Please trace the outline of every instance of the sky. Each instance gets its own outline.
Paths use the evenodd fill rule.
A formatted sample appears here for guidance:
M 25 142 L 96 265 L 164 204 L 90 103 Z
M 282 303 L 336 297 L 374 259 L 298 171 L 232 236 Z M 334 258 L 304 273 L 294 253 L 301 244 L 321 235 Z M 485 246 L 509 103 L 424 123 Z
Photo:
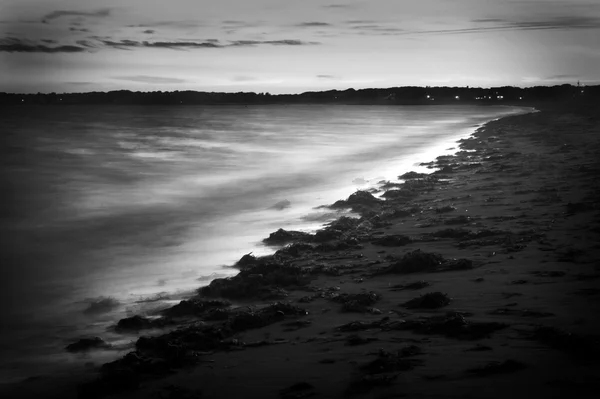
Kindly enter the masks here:
M 75 92 L 121 90 L 148 91 L 187 90 L 232 92 L 247 91 L 278 93 L 297 93 L 305 91 L 354 88 L 408 86 L 467 86 L 476 87 L 553 85 L 567 83 L 600 84 L 600 0 L 205 0 L 0 0 L 0 92 Z

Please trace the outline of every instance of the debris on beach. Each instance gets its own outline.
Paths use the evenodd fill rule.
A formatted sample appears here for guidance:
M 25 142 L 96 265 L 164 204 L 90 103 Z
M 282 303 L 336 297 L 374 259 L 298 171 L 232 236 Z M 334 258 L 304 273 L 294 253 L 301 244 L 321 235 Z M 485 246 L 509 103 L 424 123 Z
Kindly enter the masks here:
M 432 292 L 420 296 L 404 303 L 403 306 L 409 309 L 435 309 L 440 308 L 446 306 L 450 303 L 451 299 L 445 293 L 437 292 Z

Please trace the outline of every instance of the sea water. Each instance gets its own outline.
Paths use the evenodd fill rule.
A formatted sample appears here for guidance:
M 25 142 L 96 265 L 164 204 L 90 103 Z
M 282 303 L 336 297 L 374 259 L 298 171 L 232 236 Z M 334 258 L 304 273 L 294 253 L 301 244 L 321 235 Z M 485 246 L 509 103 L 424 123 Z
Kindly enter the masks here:
M 338 105 L 180 106 L 74 106 L 7 107 L 2 109 L 2 176 L 0 296 L 2 303 L 0 339 L 0 382 L 41 374 L 58 367 L 89 361 L 90 357 L 65 353 L 64 346 L 84 336 L 101 336 L 121 349 L 91 359 L 99 362 L 125 351 L 136 338 L 119 336 L 109 329 L 118 319 L 138 313 L 149 314 L 215 278 L 237 273 L 230 266 L 245 253 L 266 254 L 274 250 L 261 245 L 261 240 L 279 228 L 312 231 L 338 214 L 320 206 L 333 203 L 359 189 L 368 189 L 408 171 L 431 171 L 418 164 L 454 150 L 457 140 L 472 133 L 477 126 L 495 118 L 528 111 L 521 108 L 494 106 L 376 106 Z

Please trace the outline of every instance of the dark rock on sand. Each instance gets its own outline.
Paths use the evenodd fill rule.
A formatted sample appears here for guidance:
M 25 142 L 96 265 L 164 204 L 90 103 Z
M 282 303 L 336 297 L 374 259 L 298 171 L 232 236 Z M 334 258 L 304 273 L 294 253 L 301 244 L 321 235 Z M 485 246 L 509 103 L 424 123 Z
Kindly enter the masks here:
M 409 309 L 434 309 L 446 306 L 450 303 L 451 299 L 446 294 L 439 292 L 433 292 L 425 294 L 413 299 L 406 302 L 403 306 Z
M 299 241 L 308 241 L 312 240 L 312 235 L 308 233 L 297 231 L 287 231 L 281 228 L 278 230 L 270 234 L 269 237 L 264 239 L 263 242 L 268 245 L 278 245 L 285 244 L 290 242 Z
M 393 291 L 397 291 L 410 289 L 411 290 L 416 290 L 421 289 L 427 287 L 431 285 L 432 284 L 428 282 L 423 280 L 421 280 L 414 282 L 405 284 L 395 285 L 391 287 L 392 292 Z
M 419 249 L 407 253 L 399 260 L 380 272 L 381 273 L 404 273 L 427 272 L 436 272 L 458 270 L 465 270 L 473 268 L 473 262 L 467 259 L 445 259 L 440 254 L 424 252 Z
M 430 175 L 423 173 L 419 173 L 412 171 L 409 172 L 405 173 L 402 175 L 398 176 L 398 179 L 401 180 L 415 179 L 428 177 Z
M 396 235 L 385 235 L 375 240 L 371 241 L 372 244 L 382 246 L 392 247 L 399 246 L 403 246 L 408 244 L 412 242 L 410 238 L 404 235 L 398 234 Z
M 112 346 L 106 342 L 102 339 L 98 337 L 93 338 L 83 338 L 73 343 L 68 345 L 65 349 L 70 352 L 80 352 L 92 350 L 97 349 L 106 349 Z
M 434 270 L 444 262 L 444 259 L 442 255 L 435 253 L 428 253 L 419 249 L 406 253 L 400 260 L 389 267 L 385 272 L 398 273 L 408 273 L 428 271 Z
M 170 308 L 166 309 L 162 313 L 167 316 L 172 317 L 199 316 L 211 309 L 220 308 L 227 308 L 232 304 L 228 301 L 218 300 L 203 300 L 196 298 L 184 300 Z
M 281 288 L 286 287 L 299 287 L 306 286 L 313 278 L 306 269 L 301 268 L 297 266 L 286 265 L 277 263 L 258 263 L 250 268 L 242 270 L 238 275 L 225 279 L 218 279 L 214 280 L 207 286 L 199 288 L 198 292 L 201 297 L 217 297 L 234 299 L 251 298 L 266 299 L 273 298 L 273 294 Z
M 369 311 L 371 306 L 381 299 L 381 295 L 375 292 L 363 292 L 365 293 L 351 294 L 344 293 L 340 294 L 334 294 L 330 296 L 330 300 L 342 304 L 342 311 L 349 312 L 365 312 Z
M 258 260 L 252 253 L 245 254 L 236 264 L 236 266 L 242 268 L 251 267 L 257 264 Z
M 370 193 L 366 191 L 359 190 L 349 196 L 347 200 L 342 200 L 336 201 L 333 205 L 329 206 L 334 209 L 343 208 L 354 208 L 364 206 L 369 207 L 377 205 L 383 201 L 374 196 Z

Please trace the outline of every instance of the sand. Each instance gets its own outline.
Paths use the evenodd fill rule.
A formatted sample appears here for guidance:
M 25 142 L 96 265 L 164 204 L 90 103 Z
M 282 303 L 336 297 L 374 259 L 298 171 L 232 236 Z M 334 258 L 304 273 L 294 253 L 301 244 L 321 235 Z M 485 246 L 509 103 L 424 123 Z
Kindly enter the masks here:
M 172 335 L 165 340 L 184 353 L 174 361 L 170 350 L 158 350 L 155 341 L 139 350 L 139 355 L 162 365 L 152 369 L 124 363 L 111 367 L 127 379 L 136 381 L 133 389 L 123 390 L 122 381 L 115 384 L 115 375 L 91 366 L 82 378 L 93 381 L 79 390 L 82 397 L 133 398 L 287 398 L 313 397 L 418 398 L 592 397 L 600 386 L 600 238 L 599 187 L 600 113 L 561 106 L 490 122 L 461 143 L 456 156 L 439 158 L 431 164 L 435 178 L 407 178 L 405 184 L 388 187 L 402 191 L 388 194 L 386 202 L 372 201 L 366 194 L 355 209 L 363 215 L 362 224 L 341 228 L 336 239 L 329 241 L 299 245 L 297 254 L 281 251 L 277 256 L 250 262 L 291 265 L 302 273 L 294 284 L 282 284 L 285 291 L 273 289 L 231 299 L 232 305 L 222 312 L 226 320 L 206 320 L 206 312 L 179 320 L 182 331 L 203 333 L 209 325 L 232 327 L 232 319 L 253 316 L 265 326 L 242 324 L 226 333 L 219 344 L 200 343 L 206 334 L 194 340 Z M 72 382 L 27 381 L 9 388 L 14 397 L 75 397 L 78 390 Z M 244 282 L 268 281 L 270 269 L 263 267 L 264 273 L 244 272 Z M 410 301 L 428 293 L 439 293 L 422 302 L 431 308 L 420 308 Z M 414 267 L 425 271 L 408 270 L 406 253 L 418 257 Z M 277 300 L 294 306 L 267 308 Z M 419 288 L 406 285 L 421 281 L 428 283 Z M 307 313 L 293 314 L 299 307 Z

